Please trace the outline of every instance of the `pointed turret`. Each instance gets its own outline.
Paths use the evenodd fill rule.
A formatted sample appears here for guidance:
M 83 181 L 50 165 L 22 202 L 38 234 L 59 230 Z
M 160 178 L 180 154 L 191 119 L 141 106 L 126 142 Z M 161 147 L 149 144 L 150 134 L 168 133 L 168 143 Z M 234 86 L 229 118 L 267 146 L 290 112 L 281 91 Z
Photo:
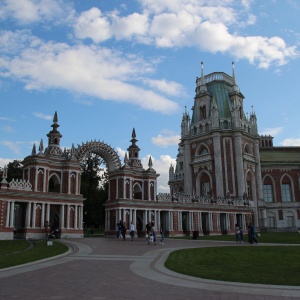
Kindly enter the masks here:
M 172 162 L 169 169 L 169 181 L 172 181 L 174 179 L 175 175 L 175 173 L 174 168 Z
M 41 139 L 39 147 L 39 154 L 42 154 L 44 150 L 43 141 L 42 139 Z
M 142 167 L 141 161 L 140 161 L 139 157 L 139 153 L 140 149 L 136 144 L 137 141 L 136 136 L 135 130 L 133 127 L 132 135 L 132 139 L 129 141 L 132 143 L 127 150 L 128 150 L 129 154 L 129 158 L 130 166 L 137 167 Z
M 47 134 L 48 140 L 48 146 L 46 150 L 47 154 L 58 156 L 62 155 L 62 151 L 60 147 L 60 140 L 62 136 L 58 130 L 57 130 L 60 125 L 59 126 L 58 121 L 57 112 L 55 112 L 53 120 L 53 124 L 51 126 L 53 129 Z
M 31 155 L 36 155 L 36 147 L 35 142 L 32 149 L 32 151 Z
M 185 112 L 183 114 L 181 125 L 181 136 L 183 137 L 189 135 L 190 123 L 190 117 L 186 110 L 186 105 L 185 108 Z
M 148 165 L 149 169 L 152 169 L 153 167 L 152 159 L 150 155 Z

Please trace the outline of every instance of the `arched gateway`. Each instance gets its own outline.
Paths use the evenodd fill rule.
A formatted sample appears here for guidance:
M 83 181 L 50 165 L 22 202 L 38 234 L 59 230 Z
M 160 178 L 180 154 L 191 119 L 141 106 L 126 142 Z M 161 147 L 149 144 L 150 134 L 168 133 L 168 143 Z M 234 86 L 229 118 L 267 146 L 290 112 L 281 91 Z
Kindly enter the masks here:
M 108 169 L 108 171 L 113 171 L 120 168 L 121 166 L 121 162 L 119 157 L 116 151 L 108 145 L 106 143 L 98 141 L 89 141 L 91 142 L 82 143 L 81 147 L 80 145 L 79 145 L 76 151 L 76 155 L 80 161 L 89 153 L 93 153 L 98 155 L 102 157 L 105 161 Z

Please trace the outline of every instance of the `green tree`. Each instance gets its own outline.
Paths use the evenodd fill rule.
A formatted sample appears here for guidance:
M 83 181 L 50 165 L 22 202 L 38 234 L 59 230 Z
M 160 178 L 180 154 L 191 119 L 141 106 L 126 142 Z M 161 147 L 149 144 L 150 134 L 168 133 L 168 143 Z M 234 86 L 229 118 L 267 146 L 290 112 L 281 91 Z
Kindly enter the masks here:
M 81 193 L 86 199 L 84 202 L 84 223 L 86 227 L 103 227 L 105 220 L 105 209 L 104 204 L 108 196 L 108 182 L 107 177 L 103 170 L 101 166 L 105 165 L 105 161 L 98 155 L 93 154 L 89 154 L 83 159 L 82 164 L 81 187 Z
M 13 160 L 13 161 L 8 163 L 7 168 L 7 181 L 9 182 L 13 179 L 22 179 L 23 175 L 23 166 L 20 160 Z M 3 174 L 2 171 L 0 177 L 2 181 Z

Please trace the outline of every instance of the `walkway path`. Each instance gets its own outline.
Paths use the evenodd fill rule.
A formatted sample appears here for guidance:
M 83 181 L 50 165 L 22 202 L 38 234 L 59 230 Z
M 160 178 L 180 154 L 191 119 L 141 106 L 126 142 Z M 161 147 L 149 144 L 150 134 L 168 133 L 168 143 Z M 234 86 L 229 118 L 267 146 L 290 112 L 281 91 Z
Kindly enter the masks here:
M 78 240 L 61 240 L 71 246 L 71 249 L 66 255 L 18 267 L 0 270 L 0 299 L 20 299 L 24 300 L 31 299 L 87 299 L 91 300 L 106 299 L 128 299 L 143 300 L 154 299 L 158 300 L 163 299 L 181 300 L 186 299 L 203 299 L 207 300 L 216 299 L 246 299 L 257 300 L 282 299 L 286 300 L 300 298 L 300 287 L 260 285 L 224 282 L 205 280 L 179 274 L 164 268 L 164 262 L 171 251 L 184 248 L 235 245 L 235 243 L 206 241 L 176 240 L 166 240 L 166 245 L 148 245 L 144 239 L 139 239 L 132 242 L 115 239 L 97 238 L 87 238 Z M 244 247 L 256 247 L 260 245 L 240 245 Z

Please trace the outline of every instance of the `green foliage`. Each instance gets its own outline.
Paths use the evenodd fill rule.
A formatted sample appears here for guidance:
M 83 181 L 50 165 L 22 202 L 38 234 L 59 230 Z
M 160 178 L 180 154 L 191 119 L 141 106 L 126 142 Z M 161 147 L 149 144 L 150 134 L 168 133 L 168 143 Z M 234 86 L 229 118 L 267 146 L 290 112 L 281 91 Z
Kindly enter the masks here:
M 176 272 L 196 277 L 223 281 L 256 283 L 261 284 L 290 285 L 300 286 L 300 256 L 299 247 L 293 246 L 259 246 L 242 244 L 238 246 L 229 247 L 201 248 L 179 250 L 171 253 L 165 264 L 166 267 Z
M 7 181 L 9 182 L 13 179 L 22 179 L 23 175 L 23 166 L 20 160 L 15 160 L 13 161 L 8 163 L 7 168 Z M 0 179 L 2 180 L 2 173 Z
M 47 246 L 47 240 L 14 240 L 12 241 L 0 241 L 0 269 L 23 264 L 30 262 L 35 261 L 54 256 L 64 253 L 69 250 L 67 246 L 56 241 L 53 241 L 53 246 Z
M 105 222 L 105 209 L 104 204 L 108 197 L 108 182 L 106 174 L 101 167 L 105 162 L 99 155 L 91 154 L 84 158 L 82 165 L 81 186 L 81 193 L 86 199 L 84 202 L 84 221 L 85 227 L 103 227 Z

